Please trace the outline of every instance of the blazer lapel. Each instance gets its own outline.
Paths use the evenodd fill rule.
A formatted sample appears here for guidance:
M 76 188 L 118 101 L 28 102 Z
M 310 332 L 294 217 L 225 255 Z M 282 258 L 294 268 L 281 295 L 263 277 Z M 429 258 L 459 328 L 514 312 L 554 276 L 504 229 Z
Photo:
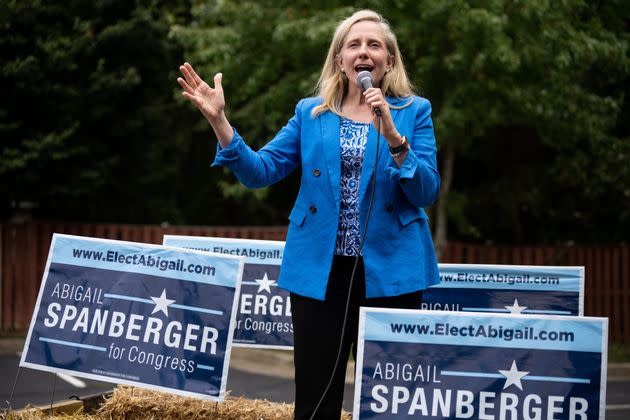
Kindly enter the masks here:
M 322 139 L 322 143 L 333 196 L 337 205 L 337 209 L 339 209 L 340 195 L 340 116 L 326 110 L 320 117 Z

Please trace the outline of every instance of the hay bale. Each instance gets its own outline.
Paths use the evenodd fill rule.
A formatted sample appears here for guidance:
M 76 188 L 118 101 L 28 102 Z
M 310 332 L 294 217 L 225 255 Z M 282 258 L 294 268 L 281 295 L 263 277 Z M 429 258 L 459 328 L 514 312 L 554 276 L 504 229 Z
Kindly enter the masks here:
M 106 400 L 96 412 L 90 415 L 77 413 L 73 415 L 57 416 L 50 417 L 50 413 L 38 408 L 4 413 L 0 418 L 8 420 L 36 420 L 43 419 L 66 420 L 95 420 L 128 419 L 153 420 L 168 418 L 177 420 L 182 419 L 245 420 L 293 420 L 294 404 L 277 403 L 261 400 L 253 400 L 242 397 L 227 397 L 224 402 L 215 402 L 126 386 L 119 385 L 115 388 L 111 397 Z M 351 420 L 351 413 L 342 412 L 341 420 Z
M 96 414 L 103 418 L 125 418 L 144 419 L 148 420 L 165 418 L 176 419 L 206 418 L 216 420 L 293 420 L 294 408 L 293 404 L 277 403 L 261 400 L 253 400 L 240 397 L 233 397 L 229 396 L 221 403 L 186 397 L 137 388 L 118 386 L 111 397 L 101 407 Z M 341 418 L 345 420 L 351 420 L 351 415 L 345 411 Z
M 27 406 L 26 408 L 16 411 L 5 411 L 0 414 L 0 419 L 11 420 L 40 420 L 44 419 L 59 420 L 102 420 L 94 416 L 83 414 L 80 409 L 75 413 L 70 414 L 64 413 L 56 413 L 53 409 L 53 415 L 49 408 Z

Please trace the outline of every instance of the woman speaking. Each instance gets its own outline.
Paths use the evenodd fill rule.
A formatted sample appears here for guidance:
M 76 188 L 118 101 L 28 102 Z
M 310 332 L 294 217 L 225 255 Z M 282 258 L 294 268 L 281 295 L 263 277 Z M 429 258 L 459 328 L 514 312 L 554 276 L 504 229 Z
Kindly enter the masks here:
M 228 166 L 242 184 L 250 188 L 260 188 L 277 182 L 301 165 L 300 189 L 292 210 L 278 284 L 291 293 L 296 394 L 295 419 L 339 419 L 342 404 L 345 372 L 350 348 L 356 353 L 359 307 L 419 308 L 422 290 L 439 281 L 437 265 L 424 207 L 436 202 L 440 187 L 436 161 L 436 148 L 429 101 L 415 95 L 406 73 L 395 36 L 384 18 L 374 11 L 362 10 L 343 20 L 336 29 L 318 82 L 316 96 L 298 101 L 293 118 L 262 148 L 255 153 L 228 121 L 224 112 L 225 102 L 221 73 L 214 76 L 214 89 L 201 79 L 188 62 L 179 68 L 185 78 L 178 78 L 184 94 L 204 115 L 218 138 L 217 154 L 213 165 Z

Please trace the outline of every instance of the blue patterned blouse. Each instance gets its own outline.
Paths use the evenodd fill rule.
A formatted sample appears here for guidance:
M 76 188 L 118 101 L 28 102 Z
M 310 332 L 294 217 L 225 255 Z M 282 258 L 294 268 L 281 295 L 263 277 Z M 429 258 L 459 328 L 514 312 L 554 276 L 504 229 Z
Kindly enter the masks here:
M 359 249 L 360 237 L 359 214 L 359 203 L 358 199 L 359 187 L 362 164 L 370 123 L 362 123 L 341 117 L 340 134 L 341 168 L 340 199 L 340 214 L 335 247 L 335 255 L 356 256 Z

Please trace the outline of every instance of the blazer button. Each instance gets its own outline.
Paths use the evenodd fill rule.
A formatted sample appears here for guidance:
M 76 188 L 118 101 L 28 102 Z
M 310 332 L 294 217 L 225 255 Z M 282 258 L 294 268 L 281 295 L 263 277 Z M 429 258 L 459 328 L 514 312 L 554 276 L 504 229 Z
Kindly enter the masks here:
M 391 213 L 392 212 L 394 208 L 392 204 L 388 204 L 386 207 L 386 211 Z
M 313 205 L 311 205 L 309 209 L 312 214 L 313 212 L 313 214 L 317 212 L 317 208 Z
M 313 169 L 313 174 L 315 177 L 319 177 L 321 173 L 319 169 L 315 169 L 314 171 Z

